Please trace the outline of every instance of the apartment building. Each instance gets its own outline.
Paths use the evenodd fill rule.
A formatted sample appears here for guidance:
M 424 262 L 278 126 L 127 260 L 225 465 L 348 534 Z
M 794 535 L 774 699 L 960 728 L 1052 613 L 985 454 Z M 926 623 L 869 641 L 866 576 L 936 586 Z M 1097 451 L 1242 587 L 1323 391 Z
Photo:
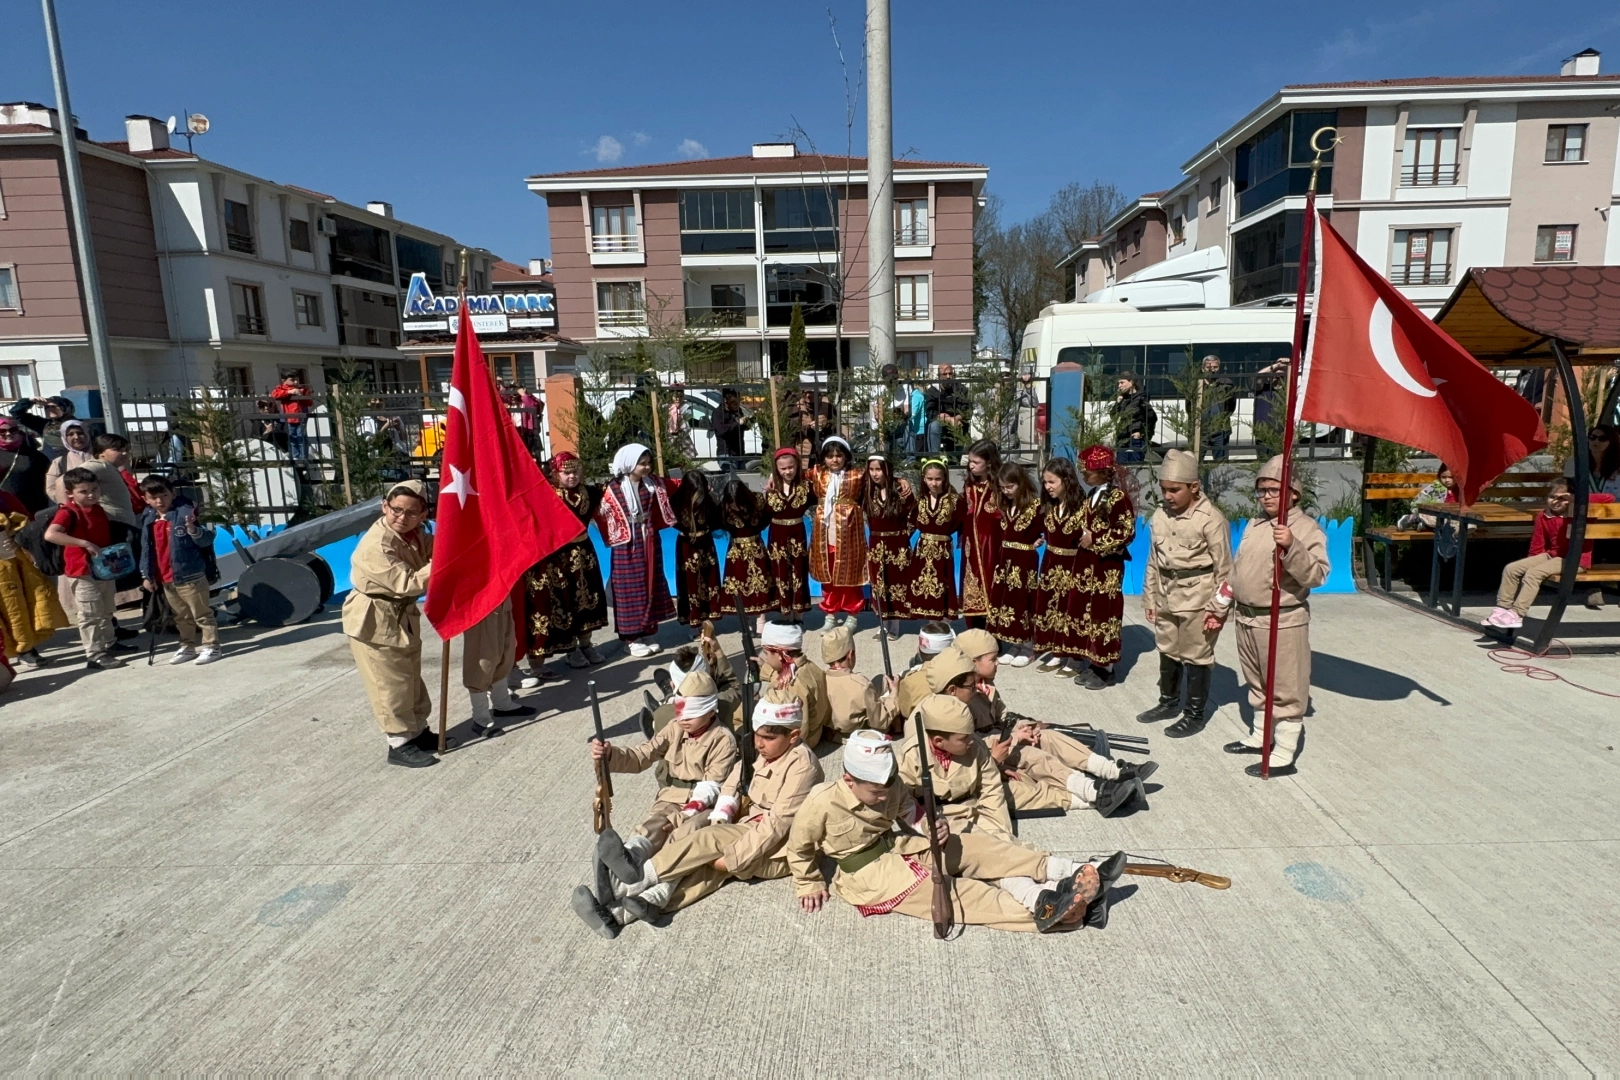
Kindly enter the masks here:
M 388 203 L 351 204 L 305 188 L 266 180 L 172 147 L 165 123 L 149 117 L 129 116 L 123 141 L 92 141 L 82 129 L 76 130 L 116 377 L 123 395 L 179 391 L 218 380 L 238 394 L 260 392 L 291 372 L 318 389 L 327 374 L 352 363 L 384 388 L 414 388 L 423 383 L 420 363 L 402 352 L 401 300 L 414 274 L 423 274 L 434 287 L 455 288 L 460 245 L 449 236 L 396 220 Z M 0 400 L 97 384 L 87 333 L 62 160 L 61 128 L 55 110 L 31 103 L 0 105 Z M 478 249 L 470 258 L 471 285 L 486 289 L 495 256 Z
M 688 378 L 756 377 L 784 364 L 793 306 L 803 313 L 812 365 L 820 369 L 867 363 L 867 196 L 865 159 L 804 153 L 792 143 L 768 143 L 740 156 L 531 176 L 527 187 L 546 199 L 562 334 L 606 355 L 629 339 L 666 326 L 702 327 L 724 352 L 720 360 Z M 971 360 L 973 340 L 973 225 L 988 170 L 977 164 L 899 160 L 895 162 L 896 330 L 900 363 L 917 368 Z
M 1077 300 L 1128 302 L 1142 308 L 1287 304 L 1295 296 L 1312 132 L 1334 126 L 1342 142 L 1324 158 L 1317 204 L 1361 255 L 1426 312 L 1436 311 L 1469 267 L 1565 262 L 1592 265 L 1620 263 L 1620 229 L 1611 228 L 1612 211 L 1620 202 L 1620 76 L 1600 74 L 1601 55 L 1587 49 L 1565 61 L 1557 75 L 1435 77 L 1287 86 L 1187 160 L 1178 186 L 1141 198 L 1065 259 Z

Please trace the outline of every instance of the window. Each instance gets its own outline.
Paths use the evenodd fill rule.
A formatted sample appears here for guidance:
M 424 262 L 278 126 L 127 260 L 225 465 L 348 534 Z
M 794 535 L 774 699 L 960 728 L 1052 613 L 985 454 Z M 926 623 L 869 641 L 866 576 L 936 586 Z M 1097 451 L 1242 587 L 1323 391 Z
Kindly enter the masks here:
M 28 364 L 0 365 L 0 400 L 20 400 L 33 397 L 35 393 L 32 367 Z
M 597 253 L 636 252 L 641 250 L 634 205 L 619 206 L 592 206 L 593 224 L 591 243 L 591 251 Z
M 1548 162 L 1581 162 L 1586 160 L 1585 153 L 1587 124 L 1570 124 L 1566 125 L 1549 125 L 1544 160 Z
M 928 350 L 910 350 L 896 352 L 896 365 L 903 371 L 926 371 L 930 365 L 930 354 Z
M 437 288 L 443 285 L 441 270 L 443 266 L 443 252 L 439 245 L 400 234 L 395 237 L 395 251 L 398 275 L 397 280 L 399 287 L 407 288 L 414 273 L 422 273 L 429 286 Z
M 766 286 L 767 326 L 791 326 L 792 308 L 798 304 L 806 326 L 836 325 L 838 312 L 836 280 L 834 276 L 819 266 L 791 265 L 771 265 L 767 267 Z
M 897 276 L 896 281 L 896 319 L 902 321 L 928 321 L 931 317 L 929 297 L 930 293 L 930 280 L 928 275 L 915 275 L 913 276 Z
M 642 283 L 638 281 L 597 282 L 597 325 L 602 328 L 617 327 L 646 326 L 646 316 L 642 296 Z
M 1179 244 L 1183 242 L 1185 237 L 1185 226 L 1184 217 L 1179 213 L 1171 217 L 1170 224 L 1171 244 Z
M 1399 229 L 1394 231 L 1389 280 L 1393 285 L 1446 285 L 1450 282 L 1452 229 Z
M 1537 233 L 1535 255 L 1535 262 L 1563 261 L 1573 261 L 1577 227 L 1572 225 L 1539 226 Z
M 488 287 L 487 270 L 480 268 L 472 270 L 471 290 L 475 293 L 487 293 Z
M 1211 180 L 1209 199 L 1209 211 L 1212 213 L 1220 209 L 1225 178 L 1217 176 Z
M 256 285 L 233 283 L 229 286 L 237 333 L 247 335 L 264 335 L 265 331 L 261 288 Z
M 746 287 L 742 284 L 714 284 L 709 286 L 710 306 L 709 311 L 697 313 L 702 317 L 706 317 L 710 325 L 721 327 L 743 327 L 747 325 L 748 312 L 746 298 Z
M 1443 186 L 1456 184 L 1459 175 L 1458 156 L 1458 144 L 1459 128 L 1410 128 L 1406 130 L 1401 173 L 1401 186 Z
M 1314 132 L 1323 126 L 1335 126 L 1337 119 L 1337 110 L 1296 112 L 1278 119 L 1237 148 L 1234 179 L 1238 217 L 1247 216 L 1290 195 L 1303 195 L 1308 187 L 1310 167 L 1314 154 L 1309 144 Z M 1318 190 L 1331 190 L 1332 180 L 1330 168 L 1334 156 L 1331 150 L 1323 155 Z
M 453 288 L 457 287 L 456 272 L 456 267 L 454 262 L 445 262 L 443 265 L 443 280 L 446 287 Z
M 836 251 L 838 246 L 836 223 L 837 211 L 837 195 L 823 187 L 806 188 L 794 187 L 766 190 L 762 199 L 764 246 L 767 252 L 807 251 L 826 252 Z
M 928 199 L 899 200 L 895 203 L 896 223 L 896 232 L 895 243 L 901 246 L 925 246 L 930 244 Z
M 229 396 L 246 397 L 252 395 L 251 375 L 250 368 L 244 365 L 222 365 L 221 370 L 224 386 Z
M 346 276 L 387 285 L 395 284 L 391 236 L 387 230 L 341 216 L 332 215 L 334 234 L 331 239 L 331 274 Z
M 689 191 L 681 194 L 680 212 L 681 248 L 683 254 L 755 252 L 754 228 L 755 224 L 754 199 L 752 189 Z
M 289 238 L 290 246 L 295 250 L 312 254 L 312 242 L 309 221 L 294 218 L 289 220 Z
M 254 255 L 256 250 L 253 234 L 250 209 L 247 204 L 225 199 L 224 205 L 227 246 L 230 250 Z
M 321 306 L 321 297 L 317 294 L 301 292 L 294 292 L 295 324 L 300 327 L 319 327 L 323 326 Z
M 0 310 L 21 310 L 20 295 L 17 283 L 15 266 L 0 266 Z

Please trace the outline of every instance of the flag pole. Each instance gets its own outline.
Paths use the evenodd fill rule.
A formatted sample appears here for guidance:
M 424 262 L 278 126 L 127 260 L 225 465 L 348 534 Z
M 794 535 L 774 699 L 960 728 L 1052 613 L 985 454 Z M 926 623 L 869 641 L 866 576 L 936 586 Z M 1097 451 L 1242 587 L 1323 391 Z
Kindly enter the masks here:
M 1293 454 L 1297 427 L 1296 414 L 1298 390 L 1306 341 L 1306 301 L 1308 285 L 1307 270 L 1311 267 L 1315 227 L 1315 204 L 1318 179 L 1323 157 L 1341 141 L 1334 127 L 1322 127 L 1313 133 L 1309 142 L 1313 153 L 1301 238 L 1295 316 L 1294 345 L 1287 383 L 1279 499 L 1280 523 L 1286 525 L 1290 508 Z M 1260 776 L 1269 780 L 1275 721 L 1275 695 L 1278 643 L 1277 624 L 1280 617 L 1281 578 L 1283 573 L 1283 548 L 1274 548 L 1273 568 L 1268 635 Z M 1330 136 L 1327 146 L 1319 145 L 1323 134 Z
M 438 749 L 441 756 L 447 752 L 447 716 L 451 651 L 451 639 L 446 638 L 442 641 Z M 457 314 L 457 337 L 471 329 L 466 303 L 466 282 L 469 270 L 469 250 L 463 247 L 459 251 L 458 293 Z M 446 419 L 446 431 L 448 431 L 448 409 Z

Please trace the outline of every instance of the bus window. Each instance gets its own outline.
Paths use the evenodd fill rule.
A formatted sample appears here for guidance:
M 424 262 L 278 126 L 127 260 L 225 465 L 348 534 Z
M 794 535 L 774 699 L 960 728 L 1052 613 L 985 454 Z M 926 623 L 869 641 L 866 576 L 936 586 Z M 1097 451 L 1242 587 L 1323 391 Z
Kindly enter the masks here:
M 1221 359 L 1221 374 L 1230 377 L 1241 392 L 1252 389 L 1253 376 L 1279 359 L 1286 359 L 1291 355 L 1292 346 L 1285 342 L 1238 343 L 1198 344 L 1193 347 L 1195 358 L 1201 362 L 1204 357 L 1213 355 Z
M 1105 346 L 1071 346 L 1058 350 L 1057 363 L 1074 363 L 1091 370 L 1096 370 L 1099 365 L 1105 375 L 1112 377 L 1122 374 L 1131 374 L 1139 376 L 1143 375 L 1143 346 L 1109 345 Z

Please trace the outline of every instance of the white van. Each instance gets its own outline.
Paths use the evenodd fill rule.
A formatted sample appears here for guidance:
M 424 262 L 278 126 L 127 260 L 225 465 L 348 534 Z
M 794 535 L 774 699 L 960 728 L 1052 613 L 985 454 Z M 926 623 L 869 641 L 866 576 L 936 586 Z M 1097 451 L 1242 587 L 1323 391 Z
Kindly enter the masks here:
M 1295 314 L 1291 307 L 1211 308 L 1142 311 L 1123 303 L 1066 303 L 1047 306 L 1026 328 L 1020 366 L 1045 378 L 1058 363 L 1072 362 L 1088 368 L 1100 363 L 1112 389 L 1112 378 L 1125 373 L 1137 375 L 1160 417 L 1154 441 L 1175 444 L 1178 436 L 1168 429 L 1165 418 L 1181 407 L 1178 392 L 1169 377 L 1211 355 L 1220 356 L 1222 374 L 1232 378 L 1240 391 L 1231 435 L 1234 443 L 1250 442 L 1254 410 L 1251 382 L 1257 372 L 1291 356 Z

